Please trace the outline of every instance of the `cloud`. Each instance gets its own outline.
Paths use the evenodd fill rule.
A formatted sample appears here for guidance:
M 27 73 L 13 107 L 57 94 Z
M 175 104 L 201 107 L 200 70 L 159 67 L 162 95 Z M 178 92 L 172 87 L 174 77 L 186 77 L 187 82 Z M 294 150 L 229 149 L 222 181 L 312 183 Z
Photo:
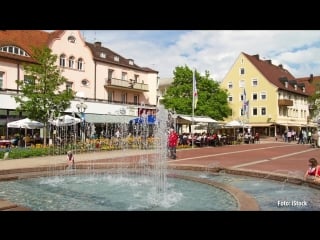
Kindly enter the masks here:
M 294 76 L 299 77 L 313 75 L 320 75 L 320 31 L 303 30 L 290 30 L 286 31 L 280 30 L 233 30 L 200 30 L 193 31 L 171 30 L 139 30 L 141 31 L 132 30 L 124 31 L 91 30 L 89 31 L 82 31 L 87 42 L 101 41 L 104 47 L 107 47 L 126 58 L 132 58 L 138 66 L 149 67 L 158 71 L 161 78 L 173 77 L 174 67 L 187 65 L 191 68 L 196 68 L 202 75 L 207 69 L 211 74 L 211 76 L 214 80 L 221 81 L 232 66 L 234 62 L 242 51 L 251 55 L 255 54 L 259 54 L 262 59 L 271 59 L 274 64 L 281 64 L 291 72 Z

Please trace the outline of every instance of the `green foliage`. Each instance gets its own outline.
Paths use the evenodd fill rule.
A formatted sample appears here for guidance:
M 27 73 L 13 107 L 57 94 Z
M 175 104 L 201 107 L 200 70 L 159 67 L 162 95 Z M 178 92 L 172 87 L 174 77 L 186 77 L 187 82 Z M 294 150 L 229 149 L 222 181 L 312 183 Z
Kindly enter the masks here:
M 70 102 L 74 97 L 74 92 L 71 90 L 67 90 L 59 91 L 61 87 L 67 82 L 67 79 L 62 76 L 58 67 L 56 64 L 57 60 L 57 55 L 52 54 L 52 50 L 47 47 L 41 48 L 33 48 L 33 56 L 37 63 L 38 64 L 25 64 L 24 67 L 26 78 L 19 80 L 15 80 L 22 93 L 14 97 L 19 106 L 16 111 L 23 111 L 31 119 L 46 123 L 48 120 L 50 115 L 50 111 L 53 110 L 57 113 L 62 112 L 70 106 Z
M 66 110 L 70 105 L 75 93 L 71 89 L 60 90 L 67 81 L 67 79 L 61 75 L 60 68 L 56 65 L 58 57 L 52 53 L 51 49 L 47 47 L 41 48 L 33 48 L 33 57 L 37 63 L 33 64 L 25 64 L 24 67 L 25 74 L 24 79 L 15 80 L 20 90 L 20 94 L 13 97 L 18 104 L 17 111 L 23 111 L 30 119 L 39 121 L 45 123 L 45 130 L 52 111 L 57 115 L 57 114 Z M 46 131 L 44 131 L 44 138 L 46 142 Z
M 196 70 L 195 74 L 198 96 L 198 100 L 196 109 L 194 109 L 194 114 L 197 116 L 208 116 L 216 120 L 222 120 L 230 115 L 231 115 L 231 109 L 228 104 L 227 99 L 227 94 L 226 90 L 220 88 L 219 84 L 215 81 L 209 78 L 210 75 L 208 71 L 205 72 L 205 76 L 201 76 Z M 192 115 L 193 89 L 193 71 L 187 66 L 179 66 L 175 68 L 174 75 L 174 80 L 171 86 L 167 89 L 166 93 L 162 102 L 166 109 L 174 109 L 179 114 L 183 114 Z

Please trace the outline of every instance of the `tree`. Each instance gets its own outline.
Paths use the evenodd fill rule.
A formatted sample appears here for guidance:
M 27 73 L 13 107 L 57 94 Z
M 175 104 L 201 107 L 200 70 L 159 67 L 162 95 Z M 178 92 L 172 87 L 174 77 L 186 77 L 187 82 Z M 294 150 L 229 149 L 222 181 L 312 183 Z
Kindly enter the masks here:
M 209 78 L 210 75 L 208 71 L 205 72 L 205 76 L 201 76 L 196 70 L 195 75 L 196 83 L 198 95 L 198 100 L 196 108 L 193 113 L 197 116 L 208 116 L 216 120 L 222 120 L 230 115 L 231 115 L 231 109 L 228 104 L 227 99 L 227 94 L 226 90 L 221 89 L 217 82 Z M 162 102 L 166 109 L 175 109 L 176 113 L 191 115 L 192 113 L 193 91 L 193 71 L 187 66 L 176 66 L 174 73 L 174 80 L 171 86 L 167 90 L 162 101 Z
M 61 72 L 56 64 L 58 56 L 51 53 L 53 52 L 47 47 L 41 48 L 33 48 L 33 57 L 37 63 L 33 64 L 24 64 L 25 78 L 22 80 L 15 80 L 20 90 L 20 94 L 14 97 L 19 106 L 17 107 L 17 111 L 23 111 L 31 119 L 45 123 L 44 132 L 44 144 L 46 144 L 46 131 L 47 123 L 52 113 L 57 114 L 66 110 L 70 105 L 75 93 L 70 89 L 66 89 L 62 91 L 58 90 L 68 81 L 65 77 L 61 76 Z

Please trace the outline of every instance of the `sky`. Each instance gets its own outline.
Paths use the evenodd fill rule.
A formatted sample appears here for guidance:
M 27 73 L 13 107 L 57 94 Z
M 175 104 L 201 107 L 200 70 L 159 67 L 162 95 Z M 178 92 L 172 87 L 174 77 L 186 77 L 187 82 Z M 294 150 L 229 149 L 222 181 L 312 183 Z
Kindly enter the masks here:
M 93 43 L 97 41 L 101 42 L 103 46 L 108 48 L 125 58 L 133 59 L 136 64 L 141 67 L 148 67 L 158 71 L 160 78 L 173 78 L 173 72 L 177 66 L 183 66 L 187 65 L 190 69 L 195 69 L 203 75 L 207 69 L 210 74 L 211 79 L 221 82 L 234 63 L 242 51 L 250 55 L 259 54 L 261 60 L 271 59 L 273 64 L 277 65 L 282 64 L 294 77 L 306 77 L 312 74 L 316 76 L 320 75 L 320 30 L 81 30 L 81 32 L 87 42 Z

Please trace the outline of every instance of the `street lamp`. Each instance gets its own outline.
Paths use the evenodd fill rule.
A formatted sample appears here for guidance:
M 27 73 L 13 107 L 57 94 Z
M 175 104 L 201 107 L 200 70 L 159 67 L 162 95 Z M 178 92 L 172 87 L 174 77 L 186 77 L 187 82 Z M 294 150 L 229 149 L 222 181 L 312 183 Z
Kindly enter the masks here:
M 80 103 L 76 104 L 76 108 L 77 108 L 79 114 L 80 114 L 82 122 L 81 125 L 82 125 L 81 130 L 81 138 L 83 142 L 85 139 L 85 135 L 84 131 L 85 127 L 85 112 L 87 108 L 87 106 L 81 98 Z

